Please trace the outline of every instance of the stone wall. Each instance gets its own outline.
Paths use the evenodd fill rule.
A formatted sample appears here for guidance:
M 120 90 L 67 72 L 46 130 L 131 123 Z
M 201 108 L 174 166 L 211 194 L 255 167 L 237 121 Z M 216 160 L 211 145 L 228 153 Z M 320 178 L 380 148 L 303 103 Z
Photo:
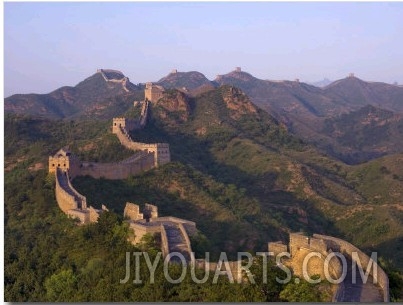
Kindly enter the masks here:
M 62 179 L 69 179 L 66 177 L 62 177 L 62 175 L 66 175 L 66 172 L 62 171 L 61 169 L 57 169 L 56 172 L 56 186 L 55 191 L 56 199 L 60 209 L 65 213 L 69 210 L 78 208 L 78 203 L 73 195 L 63 186 Z
M 97 72 L 98 74 L 99 72 L 106 82 L 122 83 L 122 88 L 127 92 L 131 91 L 129 89 L 128 91 L 127 84 L 129 81 L 128 77 L 124 76 L 124 75 L 121 71 L 109 69 L 97 69 Z M 106 73 L 113 74 L 119 74 L 123 77 L 118 79 L 108 77 L 106 74 Z
M 164 258 L 170 253 L 169 249 L 169 245 L 168 240 L 167 233 L 163 225 L 161 223 L 160 227 L 161 237 L 161 248 L 162 254 Z
M 302 247 L 310 249 L 309 238 L 302 233 L 290 233 L 289 238 L 290 236 L 289 248 L 290 246 L 290 252 L 291 256 L 294 256 L 299 249 L 300 248 Z
M 310 248 L 311 249 L 318 252 L 323 253 L 327 253 L 328 248 L 326 243 L 321 239 L 314 238 L 310 238 L 309 240 Z
M 273 253 L 274 256 L 276 256 L 281 253 L 286 252 L 288 252 L 288 248 L 287 245 L 286 245 L 280 241 L 276 241 L 278 242 L 269 242 L 268 245 L 268 251 Z
M 150 101 L 151 102 L 155 102 L 159 100 L 159 99 L 163 97 L 164 88 L 160 86 L 156 85 L 153 84 L 149 82 L 150 83 L 146 83 L 145 94 L 145 99 Z
M 298 233 L 290 233 L 290 241 L 289 245 L 292 259 L 292 263 L 294 266 L 294 272 L 301 276 L 302 274 L 302 264 L 308 252 L 314 252 L 318 253 L 320 257 L 315 256 L 310 259 L 307 268 L 308 273 L 312 275 L 318 272 L 323 278 L 324 266 L 324 260 L 333 250 L 321 236 L 315 234 L 311 237 L 306 236 L 300 232 Z M 329 262 L 329 266 L 328 270 L 331 277 L 336 280 L 340 278 L 343 272 L 341 263 L 338 257 L 333 257 Z M 333 296 L 333 301 L 338 301 L 342 296 L 344 292 L 344 283 L 337 284 L 336 292 Z
M 129 131 L 143 128 L 146 124 L 148 118 L 149 110 L 149 102 L 147 98 L 146 98 L 142 105 L 141 115 L 139 120 L 132 120 L 125 118 L 121 117 L 117 118 L 113 118 L 112 128 L 112 132 L 117 136 L 121 144 L 127 148 L 134 151 L 143 151 L 154 154 L 154 166 L 158 167 L 159 166 L 170 162 L 170 151 L 168 143 L 154 143 L 150 144 L 138 142 L 133 141 L 129 133 Z M 147 95 L 147 91 L 155 86 L 148 84 L 148 89 L 146 87 L 146 97 Z
M 143 154 L 138 158 L 137 158 L 131 162 L 125 161 L 114 163 L 83 162 L 78 175 L 84 176 L 87 175 L 97 179 L 99 178 L 112 179 L 125 179 L 130 176 L 139 174 L 144 171 L 153 168 L 155 162 L 153 154 Z
M 155 156 L 155 166 L 159 166 L 170 162 L 170 151 L 169 144 L 167 143 L 157 143 L 152 147 L 148 148 L 148 151 L 153 152 Z
M 357 265 L 361 268 L 365 270 L 367 266 L 371 259 L 371 258 L 356 247 L 348 242 L 344 240 L 329 236 L 314 234 L 313 236 L 320 239 L 324 240 L 331 249 L 337 249 L 333 251 L 336 251 L 347 254 L 352 258 L 352 252 L 357 252 L 360 262 L 357 261 Z M 371 267 L 371 275 L 378 283 L 382 289 L 385 302 L 389 302 L 389 281 L 388 277 L 382 268 L 375 262 L 376 266 L 376 275 Z
M 77 192 L 72 185 L 70 181 L 69 174 L 68 170 L 65 171 L 60 168 L 56 168 L 56 186 L 55 190 L 56 200 L 61 210 L 67 215 L 72 218 L 76 218 L 83 224 L 98 221 L 99 215 L 103 210 L 108 210 L 103 206 L 102 210 L 99 210 L 92 207 L 87 207 L 86 197 Z
M 186 249 L 182 248 L 185 252 L 184 256 L 190 258 L 190 253 L 192 252 L 191 243 L 189 236 L 194 234 L 197 232 L 196 225 L 194 222 L 174 217 L 167 216 L 169 217 L 153 217 L 146 219 L 128 220 L 129 226 L 134 232 L 134 238 L 130 240 L 134 245 L 140 242 L 142 237 L 146 234 L 160 234 L 161 238 L 161 248 L 164 258 L 169 254 L 171 247 L 175 245 L 176 239 L 170 246 L 168 237 L 165 226 L 171 226 L 175 224 L 183 238 Z M 132 213 L 134 218 L 139 214 L 138 206 L 127 202 L 125 210 L 125 215 Z M 156 207 L 150 204 L 146 204 L 148 208 L 150 208 L 153 213 L 157 213 Z
M 148 100 L 145 100 L 143 103 L 141 114 L 141 115 L 138 128 L 142 128 L 145 127 L 148 118 L 149 112 L 149 104 Z
M 66 171 L 65 176 L 66 174 L 67 179 L 67 183 L 69 191 L 74 197 L 76 201 L 77 203 L 78 201 L 78 208 L 81 209 L 86 209 L 87 207 L 87 202 L 86 197 L 81 194 L 75 189 L 71 183 L 70 176 L 70 171 Z
M 163 227 L 159 224 L 154 226 L 155 225 L 149 225 L 146 223 L 140 223 L 132 221 L 129 222 L 129 226 L 134 232 L 134 239 L 132 239 L 132 243 L 134 244 L 138 244 L 141 240 L 142 237 L 146 234 L 160 234 L 162 229 L 160 228 Z
M 122 79 L 124 75 L 122 72 L 118 70 L 108 69 L 97 69 L 97 73 L 99 73 L 103 76 L 106 81 L 108 81 L 113 80 L 108 77 L 107 76 L 105 73 L 111 73 L 118 74 L 122 75 Z
M 89 223 L 90 219 L 89 215 L 89 211 L 87 210 L 71 209 L 73 210 L 68 210 L 66 214 L 70 217 L 73 218 L 78 219 L 82 224 Z
M 143 215 L 144 214 L 140 213 L 140 209 L 139 205 L 133 203 L 127 202 L 126 203 L 124 210 L 124 217 L 134 221 L 136 220 L 143 219 Z
M 186 220 L 180 218 L 169 216 L 165 216 L 167 217 L 159 217 L 155 219 L 150 219 L 150 222 L 161 222 L 168 221 L 176 223 L 180 223 L 186 226 L 187 225 L 192 227 L 196 227 L 196 223 L 192 221 Z
M 145 219 L 156 218 L 158 217 L 158 207 L 154 205 L 146 203 L 143 211 L 144 217 Z
M 122 117 L 117 117 L 119 118 L 113 118 L 112 129 L 112 133 L 116 134 L 119 130 L 121 128 L 123 128 L 130 131 L 131 130 L 143 128 L 145 123 L 145 119 L 142 117 L 139 119 L 130 119 Z M 144 104 L 142 109 L 144 109 Z
M 150 144 L 138 142 L 134 142 L 131 138 L 126 129 L 122 126 L 118 127 L 112 126 L 114 127 L 113 131 L 117 136 L 121 144 L 127 148 L 136 151 L 145 151 L 154 154 L 154 166 L 158 167 L 159 166 L 170 162 L 170 152 L 168 143 L 156 143 Z
M 188 232 L 182 223 L 179 223 L 178 225 L 179 229 L 185 240 L 186 245 L 189 255 L 192 251 L 191 244 Z
M 80 164 L 80 162 L 78 158 L 73 155 L 72 155 L 70 151 L 64 149 L 60 149 L 54 156 L 49 156 L 48 164 L 49 168 L 49 172 L 52 173 L 56 172 L 56 169 L 59 168 L 65 171 L 69 170 L 69 173 L 70 177 L 74 178 L 77 174 L 79 170 Z
M 321 277 L 324 277 L 324 262 L 326 258 L 332 251 L 331 249 L 327 249 L 325 242 L 323 240 L 314 238 L 308 238 L 309 241 L 307 245 L 303 239 L 299 239 L 300 243 L 297 244 L 294 239 L 294 252 L 291 257 L 293 261 L 292 264 L 295 268 L 295 273 L 302 277 L 302 264 L 309 252 L 314 252 L 319 256 L 314 256 L 309 259 L 307 267 L 308 274 L 312 275 L 317 274 L 321 275 Z M 337 257 L 333 257 L 329 262 L 329 274 L 335 279 L 341 278 L 342 273 L 342 267 L 340 262 Z

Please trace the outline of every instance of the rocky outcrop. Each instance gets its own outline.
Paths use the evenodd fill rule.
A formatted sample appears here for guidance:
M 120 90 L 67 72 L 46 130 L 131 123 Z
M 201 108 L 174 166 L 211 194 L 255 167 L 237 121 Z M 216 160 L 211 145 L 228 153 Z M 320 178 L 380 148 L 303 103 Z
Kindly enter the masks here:
M 189 100 L 186 94 L 178 90 L 171 90 L 165 92 L 163 96 L 156 104 L 157 107 L 159 107 L 158 115 L 163 119 L 169 123 L 174 123 L 172 124 L 180 123 L 188 121 L 191 111 Z M 170 115 L 175 112 L 174 116 Z
M 245 114 L 256 114 L 257 110 L 256 106 L 250 101 L 246 94 L 239 89 L 235 87 L 230 86 L 226 86 L 222 88 L 222 93 L 223 99 L 228 109 L 231 110 L 231 117 L 236 119 Z

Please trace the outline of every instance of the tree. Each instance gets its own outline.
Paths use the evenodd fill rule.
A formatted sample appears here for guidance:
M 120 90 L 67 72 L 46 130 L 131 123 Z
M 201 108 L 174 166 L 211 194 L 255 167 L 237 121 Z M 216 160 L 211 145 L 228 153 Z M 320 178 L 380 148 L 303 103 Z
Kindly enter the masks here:
M 55 302 L 63 302 L 74 301 L 74 296 L 77 289 L 77 279 L 72 270 L 62 270 L 54 274 L 49 278 L 45 282 L 46 293 L 48 301 Z
M 280 294 L 280 298 L 286 301 L 293 302 L 321 302 L 321 292 L 317 289 L 315 284 L 312 284 L 304 280 L 294 277 L 285 287 Z

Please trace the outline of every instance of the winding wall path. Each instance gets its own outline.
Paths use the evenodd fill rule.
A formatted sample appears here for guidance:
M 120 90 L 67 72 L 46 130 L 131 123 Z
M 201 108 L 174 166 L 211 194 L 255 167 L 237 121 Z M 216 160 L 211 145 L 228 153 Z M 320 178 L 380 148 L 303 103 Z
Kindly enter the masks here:
M 68 171 L 65 171 L 57 167 L 56 174 L 56 198 L 60 208 L 66 213 L 69 209 L 85 209 L 87 206 L 86 199 L 87 198 L 77 192 L 71 184 L 68 174 Z

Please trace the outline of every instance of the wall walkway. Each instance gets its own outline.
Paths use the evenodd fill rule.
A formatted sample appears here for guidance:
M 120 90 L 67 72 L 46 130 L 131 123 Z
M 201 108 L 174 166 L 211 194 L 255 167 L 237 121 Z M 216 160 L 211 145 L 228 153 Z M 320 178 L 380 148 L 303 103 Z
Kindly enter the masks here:
M 329 236 L 324 235 L 314 234 L 314 238 L 319 238 L 325 241 L 331 249 L 336 252 L 337 251 L 348 255 L 349 259 L 353 259 L 351 254 L 354 252 L 358 254 L 359 261 L 357 260 L 356 262 L 359 267 L 365 271 L 371 259 L 369 256 L 364 253 L 359 249 L 353 245 L 346 241 L 341 239 Z M 371 276 L 379 285 L 381 287 L 382 293 L 381 299 L 385 302 L 389 302 L 390 297 L 389 292 L 389 281 L 388 277 L 384 271 L 379 265 L 374 262 L 376 264 L 375 271 L 371 267 Z M 372 292 L 376 291 L 371 286 L 372 282 L 368 280 L 367 285 L 362 285 L 361 288 Z M 358 271 L 357 273 L 358 278 L 360 278 Z
M 73 187 L 70 182 L 69 176 L 68 175 L 68 171 L 64 171 L 59 168 L 56 171 L 56 198 L 59 205 L 63 212 L 67 213 L 68 210 L 73 209 L 84 209 L 87 207 L 86 198 L 77 192 Z

